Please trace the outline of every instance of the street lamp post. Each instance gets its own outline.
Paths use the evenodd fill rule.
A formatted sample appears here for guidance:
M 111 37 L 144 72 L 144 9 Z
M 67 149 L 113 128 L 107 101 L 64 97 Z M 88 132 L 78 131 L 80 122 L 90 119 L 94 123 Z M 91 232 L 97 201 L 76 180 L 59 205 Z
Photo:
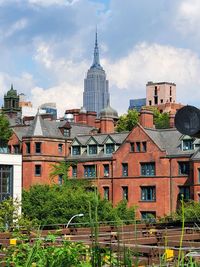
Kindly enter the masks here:
M 85 215 L 81 213 L 79 214 L 77 214 L 71 217 L 66 226 L 67 229 L 72 220 L 76 217 L 83 217 Z

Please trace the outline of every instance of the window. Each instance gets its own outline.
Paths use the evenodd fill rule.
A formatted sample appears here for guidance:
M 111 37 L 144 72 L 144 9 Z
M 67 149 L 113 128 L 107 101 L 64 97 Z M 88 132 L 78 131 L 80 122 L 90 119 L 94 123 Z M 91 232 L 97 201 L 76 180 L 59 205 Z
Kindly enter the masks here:
M 105 186 L 104 188 L 103 186 L 104 194 L 104 199 L 109 200 L 109 187 Z
M 109 177 L 109 164 L 104 164 L 104 177 Z
M 114 150 L 114 144 L 106 144 L 106 154 L 112 154 Z
M 41 165 L 35 165 L 35 176 L 41 176 Z
M 63 184 L 63 175 L 59 175 L 58 178 L 58 184 L 61 185 Z
M 172 97 L 170 97 L 170 102 L 172 102 Z
M 179 186 L 179 197 L 177 198 L 182 199 L 182 196 L 184 200 L 189 200 L 190 198 L 190 188 L 187 186 Z
M 73 146 L 72 149 L 72 155 L 80 155 L 80 146 Z
M 14 152 L 15 154 L 19 154 L 20 152 L 20 146 L 18 145 L 14 145 L 13 148 L 14 148 Z
M 189 175 L 189 170 L 190 172 L 189 166 L 189 162 L 178 162 L 179 168 L 179 175 Z
M 198 168 L 198 179 L 197 183 L 200 184 L 200 168 Z
M 30 152 L 30 143 L 28 141 L 26 144 L 26 153 L 29 154 L 30 154 L 31 150 Z
M 63 152 L 63 144 L 58 144 L 58 152 L 61 153 Z
M 70 129 L 68 129 L 64 128 L 63 130 L 63 134 L 65 137 L 69 137 L 70 135 Z
M 122 163 L 122 176 L 128 176 L 128 163 Z
M 188 140 L 183 140 L 182 143 L 182 150 L 184 151 L 189 150 L 193 150 L 194 149 L 193 140 L 191 139 L 186 139 Z
M 140 142 L 136 142 L 136 152 L 140 152 Z
M 96 166 L 94 165 L 85 165 L 84 168 L 84 177 L 89 178 L 97 177 L 96 176 Z
M 149 106 L 153 105 L 152 104 L 152 101 L 150 99 L 149 101 Z
M 134 147 L 135 144 L 134 143 L 130 143 L 130 152 L 134 152 L 135 150 L 135 145 Z
M 122 196 L 123 200 L 127 200 L 128 202 L 128 186 L 122 186 Z
M 10 197 L 12 197 L 13 189 L 13 167 L 10 165 L 0 165 L 0 201 L 2 201 Z
M 41 143 L 40 142 L 36 142 L 35 145 L 35 153 L 41 153 Z
M 147 150 L 147 143 L 146 142 L 142 142 L 142 152 L 146 152 Z
M 156 212 L 154 211 L 141 211 L 141 219 L 147 221 L 151 222 L 155 222 L 156 216 Z
M 170 97 L 172 94 L 172 87 L 170 85 Z
M 146 176 L 154 176 L 155 174 L 155 164 L 154 162 L 152 163 L 141 163 L 141 175 Z
M 157 86 L 155 86 L 154 94 L 156 97 L 157 93 Z
M 163 103 L 163 99 L 161 99 L 160 102 Z
M 154 186 L 143 186 L 145 187 L 141 187 L 141 201 L 156 201 L 156 187 Z
M 97 145 L 89 145 L 89 154 L 92 155 L 93 154 L 97 154 Z
M 72 177 L 77 177 L 77 167 L 78 166 L 74 165 L 72 167 Z
M 154 104 L 157 105 L 158 103 L 158 96 L 155 96 L 154 99 Z

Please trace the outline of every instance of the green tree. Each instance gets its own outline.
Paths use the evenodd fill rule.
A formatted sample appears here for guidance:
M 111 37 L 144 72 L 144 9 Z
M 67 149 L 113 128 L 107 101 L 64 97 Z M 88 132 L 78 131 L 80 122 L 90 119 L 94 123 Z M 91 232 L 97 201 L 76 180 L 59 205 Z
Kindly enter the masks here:
M 154 124 L 157 130 L 158 129 L 164 129 L 169 128 L 169 113 L 163 112 L 165 113 L 160 113 L 158 109 L 154 109 L 153 111 L 154 119 Z
M 4 113 L 0 113 L 0 139 L 1 145 L 3 145 L 7 144 L 8 141 L 12 134 L 12 130 L 9 125 L 9 122 L 7 118 Z
M 74 219 L 73 222 L 77 222 L 86 223 L 90 222 L 90 218 L 95 218 L 95 208 L 97 204 L 98 220 L 101 221 L 118 221 L 124 219 L 123 214 L 120 214 L 117 210 L 117 208 L 113 208 L 111 202 L 105 200 L 100 198 L 93 190 L 91 183 L 85 180 L 77 180 L 67 179 L 65 186 L 53 185 L 52 186 L 46 185 L 35 185 L 31 187 L 29 191 L 23 191 L 22 205 L 22 209 L 24 214 L 29 216 L 32 220 L 37 218 L 39 225 L 56 224 L 60 224 L 58 223 L 66 224 L 71 217 L 76 214 L 83 213 L 84 215 L 83 217 Z M 134 219 L 134 213 L 130 213 L 128 219 Z M 97 198 L 98 196 L 98 204 L 97 202 Z
M 51 166 L 50 179 L 54 180 L 55 177 L 59 177 L 59 176 L 63 178 L 64 184 L 65 184 L 68 179 L 68 175 L 70 164 L 65 162 L 66 161 L 60 161 L 59 163 L 53 164 Z
M 116 130 L 119 132 L 126 131 L 131 131 L 134 126 L 138 123 L 139 119 L 139 115 L 138 111 L 133 109 L 134 110 L 128 110 L 128 113 L 120 116 L 118 121 L 117 124 Z

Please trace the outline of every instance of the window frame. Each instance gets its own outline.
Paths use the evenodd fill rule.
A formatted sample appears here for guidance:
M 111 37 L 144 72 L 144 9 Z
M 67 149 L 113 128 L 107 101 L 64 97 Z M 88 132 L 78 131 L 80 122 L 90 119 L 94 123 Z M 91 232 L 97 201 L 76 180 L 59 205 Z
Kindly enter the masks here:
M 156 176 L 156 166 L 155 162 L 140 162 L 140 170 L 141 176 L 149 177 L 153 177 Z
M 143 202 L 156 202 L 156 186 L 151 186 L 151 185 L 149 186 L 140 186 L 141 190 L 141 197 L 140 201 Z
M 37 154 L 41 154 L 42 152 L 42 143 L 40 142 L 35 142 L 35 153 Z M 39 145 L 39 146 L 38 147 L 38 145 Z
M 128 197 L 129 199 L 128 195 L 129 191 L 128 193 L 129 189 L 128 191 L 128 186 L 122 186 L 122 200 L 124 200 L 128 201 Z
M 86 178 L 90 178 L 88 179 L 92 178 L 96 178 L 97 176 L 96 165 L 94 164 L 92 165 L 84 165 L 84 177 Z
M 110 197 L 110 190 L 109 186 L 103 186 L 103 188 L 104 192 L 103 190 L 104 199 L 109 201 Z
M 42 168 L 41 164 L 35 164 L 35 177 L 41 177 L 42 175 Z M 39 170 L 38 174 L 37 172 Z M 38 167 L 39 169 L 37 170 Z
M 88 145 L 88 154 L 91 155 L 96 155 L 98 150 L 98 148 L 96 144 L 92 144 Z
M 184 175 L 185 175 L 189 176 L 190 172 L 190 165 L 189 161 L 178 161 L 178 174 L 179 176 Z
M 122 162 L 122 177 L 128 177 L 128 163 L 124 162 L 123 164 Z
M 110 168 L 109 164 L 103 164 L 104 170 L 104 177 L 109 177 L 110 175 Z

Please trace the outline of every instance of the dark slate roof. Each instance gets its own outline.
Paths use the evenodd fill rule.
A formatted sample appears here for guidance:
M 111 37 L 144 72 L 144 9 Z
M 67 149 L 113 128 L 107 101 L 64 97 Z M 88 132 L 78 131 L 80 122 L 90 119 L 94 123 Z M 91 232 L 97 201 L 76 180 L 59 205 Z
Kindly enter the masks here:
M 26 136 L 29 126 L 23 126 L 25 125 L 21 126 L 18 126 L 12 127 L 12 129 L 19 139 L 21 141 L 22 141 L 22 137 L 25 136 Z
M 104 160 L 108 160 L 112 159 L 112 154 L 106 154 L 102 151 L 100 151 L 100 153 L 92 155 L 87 154 L 87 152 L 85 152 L 81 155 L 71 155 L 67 157 L 67 160 L 70 161 L 76 161 L 76 160 L 80 162 L 89 161 Z
M 13 127 L 13 129 L 21 141 L 22 137 L 26 137 L 39 136 L 53 138 L 72 138 L 72 139 L 80 134 L 88 134 L 95 128 L 90 126 L 76 123 L 70 123 L 71 128 L 70 131 L 70 137 L 64 137 L 61 132 L 60 129 L 61 128 L 66 124 L 66 121 L 45 120 L 38 114 L 37 114 L 34 119 L 29 126 L 20 127 Z
M 120 133 L 104 134 L 87 135 L 82 135 L 76 136 L 76 138 L 82 145 L 86 145 L 88 141 L 91 137 L 91 136 L 96 140 L 99 145 L 103 145 L 106 138 L 109 136 L 113 139 L 116 144 L 122 144 L 126 137 L 128 136 L 129 132 L 122 132 L 124 133 Z
M 170 156 L 178 156 L 178 155 L 182 156 L 186 155 L 189 156 L 193 154 L 196 150 L 190 150 L 182 151 L 181 146 L 183 135 L 173 128 L 174 129 L 145 129 L 146 132 L 150 137 L 157 145 L 161 150 L 166 151 L 167 155 Z
M 76 139 L 82 146 L 85 146 L 90 138 L 92 137 L 97 141 L 98 145 L 104 145 L 104 141 L 105 141 L 107 137 L 111 136 L 111 137 L 116 144 L 122 144 L 126 138 L 128 136 L 129 132 L 125 132 L 121 133 L 104 134 L 88 135 L 84 135 L 76 136 L 75 140 Z M 108 160 L 112 158 L 112 154 L 106 154 L 101 150 L 98 154 L 90 155 L 85 152 L 83 154 L 79 155 L 70 155 L 68 158 L 69 162 L 70 160 L 77 161 L 75 160 L 82 161 L 103 160 Z

